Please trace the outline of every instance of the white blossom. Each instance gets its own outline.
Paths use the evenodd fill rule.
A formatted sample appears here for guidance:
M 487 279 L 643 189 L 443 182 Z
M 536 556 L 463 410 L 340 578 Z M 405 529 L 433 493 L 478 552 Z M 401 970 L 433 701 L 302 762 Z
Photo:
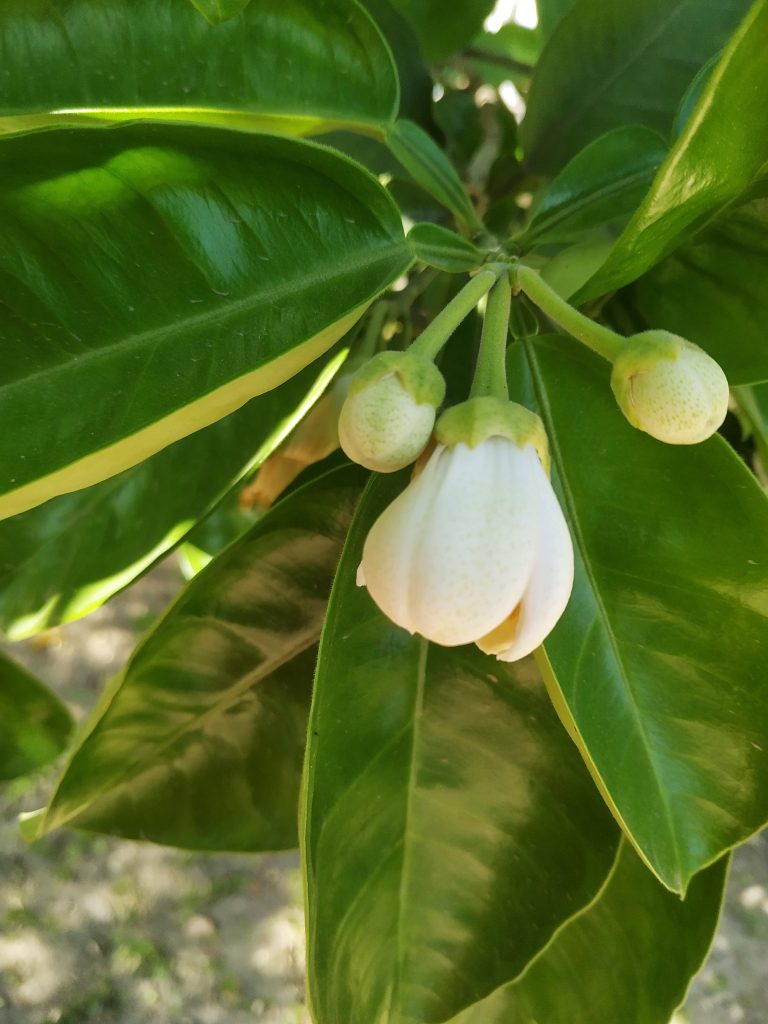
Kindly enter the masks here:
M 521 445 L 503 436 L 490 436 L 472 448 L 462 442 L 449 447 L 439 443 L 421 471 L 376 521 L 365 543 L 358 581 L 366 586 L 377 605 L 395 624 L 448 647 L 472 642 L 503 660 L 516 661 L 541 644 L 565 609 L 573 584 L 573 551 L 568 528 L 534 444 Z

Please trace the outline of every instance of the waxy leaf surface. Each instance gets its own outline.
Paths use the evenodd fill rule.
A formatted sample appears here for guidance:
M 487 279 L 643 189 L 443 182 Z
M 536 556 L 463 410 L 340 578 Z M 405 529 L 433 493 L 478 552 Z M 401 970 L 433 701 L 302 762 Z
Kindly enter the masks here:
M 0 519 L 21 512 L 49 498 L 107 478 L 244 405 L 247 400 L 277 386 L 322 354 L 353 325 L 374 297 L 409 266 L 412 259 L 398 212 L 378 182 L 358 165 L 328 150 L 303 141 L 185 126 L 135 125 L 105 131 L 67 130 L 0 139 Z
M 564 336 L 534 342 L 519 346 L 512 357 L 511 385 L 515 396 L 540 410 L 552 445 L 553 477 L 572 532 L 576 557 L 576 582 L 567 611 L 544 645 L 543 669 L 558 711 L 578 743 L 599 785 L 638 851 L 667 887 L 683 893 L 691 877 L 768 821 L 768 684 L 764 667 L 768 656 L 768 500 L 751 473 L 720 437 L 692 447 L 664 445 L 628 425 L 615 403 L 608 385 L 609 366 Z
M 476 231 L 482 230 L 482 224 L 477 215 L 456 171 L 443 151 L 431 137 L 415 123 L 405 120 L 398 120 L 387 132 L 387 142 L 391 151 L 402 165 L 426 191 L 453 212 L 468 229 Z
M 709 949 L 718 920 L 727 867 L 727 858 L 695 877 L 684 902 L 663 888 L 627 844 L 623 844 L 614 872 L 597 900 L 583 913 L 567 923 L 563 929 L 521 975 L 454 1019 L 449 1024 L 619 1024 L 668 1024 L 674 1009 L 682 1002 L 691 979 L 701 965 Z
M 213 24 L 217 24 L 241 14 L 252 0 L 191 0 L 195 7 Z
M 539 172 L 554 173 L 591 140 L 618 126 L 640 123 L 667 136 L 679 103 L 697 70 L 725 44 L 750 6 L 747 0 L 614 0 L 579 0 L 558 24 L 536 68 L 520 135 L 528 163 Z
M 733 386 L 768 380 L 768 199 L 762 198 L 738 208 L 725 211 L 717 220 L 620 294 L 621 298 L 635 307 L 649 326 L 666 329 L 684 336 L 704 348 L 720 363 Z
M 531 218 L 524 237 L 527 242 L 565 242 L 577 239 L 582 232 L 628 220 L 645 193 L 667 152 L 667 146 L 659 135 L 641 125 L 616 128 L 597 139 L 576 155 L 547 187 L 531 209 Z
M 182 595 L 144 640 L 94 712 L 81 745 L 72 758 L 39 825 L 38 834 L 65 825 L 194 849 L 250 851 L 291 847 L 296 843 L 297 803 L 316 650 L 333 574 L 360 489 L 361 471 L 346 466 L 312 482 L 280 504 L 194 578 Z
M 556 27 L 564 16 L 573 6 L 576 0 L 537 0 L 537 8 L 540 33 L 545 40 L 549 38 Z
M 442 60 L 468 45 L 481 28 L 484 20 L 494 7 L 494 0 L 451 0 L 449 5 L 442 0 L 392 0 L 393 4 L 412 25 L 419 39 L 424 55 L 430 60 Z
M 567 735 L 555 717 L 533 665 L 506 667 L 471 647 L 441 649 L 390 624 L 354 579 L 363 541 L 376 516 L 406 482 L 402 476 L 376 480 L 361 503 L 337 574 L 321 645 L 310 724 L 304 787 L 303 842 L 307 881 L 310 996 L 317 1024 L 414 1023 L 443 1021 L 517 974 L 563 921 L 591 900 L 607 875 L 616 850 L 617 830 Z
M 768 160 L 768 120 L 765 116 L 764 97 L 768 91 L 768 62 L 765 58 L 768 35 L 768 0 L 756 0 L 712 71 L 682 134 L 676 141 L 648 193 L 605 262 L 577 297 L 580 301 L 604 294 L 639 277 L 701 226 L 749 190 Z
M 277 388 L 249 402 L 240 410 L 166 448 L 136 466 L 88 488 L 61 495 L 33 509 L 0 522 L 0 627 L 11 639 L 18 640 L 89 613 L 125 587 L 179 543 L 248 470 L 259 464 L 287 433 L 317 383 L 322 384 L 333 367 L 328 361 L 324 375 L 319 364 L 313 364 Z
M 369 15 L 353 0 L 252 0 L 238 18 L 235 3 L 218 0 L 198 4 L 215 24 L 210 24 L 188 0 L 5 0 L 0 7 L 0 134 L 58 123 L 111 123 L 140 118 L 205 123 L 299 135 L 345 125 L 378 132 L 398 114 L 399 86 L 390 50 Z
M 0 652 L 0 781 L 4 781 L 32 772 L 57 756 L 65 747 L 73 726 L 71 715 L 57 697 L 12 659 Z

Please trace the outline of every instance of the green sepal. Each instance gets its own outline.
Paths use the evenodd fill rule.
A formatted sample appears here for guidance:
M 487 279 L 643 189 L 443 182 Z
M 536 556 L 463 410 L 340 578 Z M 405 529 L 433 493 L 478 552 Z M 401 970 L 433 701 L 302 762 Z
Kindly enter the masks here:
M 611 375 L 611 388 L 618 404 L 633 424 L 637 425 L 633 414 L 632 389 L 632 379 L 636 374 L 648 372 L 661 360 L 675 360 L 688 343 L 678 336 L 663 330 L 651 330 L 627 338 L 626 345 L 615 359 Z
M 405 390 L 419 404 L 428 404 L 438 408 L 445 397 L 446 386 L 444 378 L 436 366 L 431 360 L 412 352 L 385 351 L 377 354 L 362 366 L 355 374 L 349 384 L 348 396 L 353 396 L 391 373 L 396 373 Z
M 539 416 L 521 405 L 492 396 L 485 395 L 472 398 L 443 412 L 436 424 L 435 434 L 437 442 L 451 448 L 460 442 L 473 449 L 488 438 L 498 436 L 507 438 L 520 447 L 530 444 L 534 446 L 545 469 L 549 473 L 550 458 L 547 439 L 543 424 Z

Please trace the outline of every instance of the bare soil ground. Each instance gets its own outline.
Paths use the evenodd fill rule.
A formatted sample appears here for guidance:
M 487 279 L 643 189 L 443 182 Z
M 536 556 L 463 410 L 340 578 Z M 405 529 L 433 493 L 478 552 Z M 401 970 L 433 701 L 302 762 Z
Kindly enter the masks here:
M 18 837 L 16 816 L 43 804 L 57 772 L 53 769 L 0 788 L 0 1024 L 273 1024 L 307 1024 L 303 999 L 304 939 L 298 861 L 294 853 L 262 856 L 201 855 L 74 832 L 55 834 L 30 847 Z M 675 1024 L 768 1024 L 768 837 L 759 837 L 737 852 L 722 922 L 709 961 L 695 981 L 685 1008 L 675 1018 Z M 11 652 L 56 690 L 82 718 L 107 680 L 119 670 L 139 635 L 177 592 L 182 580 L 171 560 L 94 615 L 46 636 L 45 643 L 14 645 Z

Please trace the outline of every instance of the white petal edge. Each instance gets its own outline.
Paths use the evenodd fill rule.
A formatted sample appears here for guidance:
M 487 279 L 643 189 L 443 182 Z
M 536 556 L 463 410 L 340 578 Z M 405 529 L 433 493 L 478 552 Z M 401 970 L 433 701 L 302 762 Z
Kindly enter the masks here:
M 520 449 L 505 438 L 491 438 L 472 449 L 460 444 L 450 450 L 438 445 L 422 472 L 385 511 L 371 529 L 363 551 L 362 568 L 371 597 L 395 623 L 448 647 L 470 642 L 484 635 L 505 619 L 524 594 L 532 569 L 538 531 L 534 469 L 539 463 L 533 448 Z
M 529 585 L 523 597 L 519 614 L 510 625 L 509 634 L 505 635 L 503 630 L 498 630 L 497 635 L 478 642 L 478 646 L 487 653 L 496 655 L 499 660 L 506 662 L 520 660 L 540 646 L 558 622 L 566 607 L 572 591 L 574 576 L 574 554 L 569 530 L 559 503 L 543 468 L 537 476 L 540 523 L 539 547 Z
M 412 633 L 417 631 L 410 614 L 410 584 L 413 554 L 421 542 L 421 537 L 429 518 L 434 492 L 439 489 L 440 482 L 449 466 L 437 456 L 445 449 L 437 447 L 417 477 L 412 480 L 405 489 L 382 513 L 373 525 L 366 538 L 357 578 L 358 585 L 365 585 L 376 604 L 393 622 Z

